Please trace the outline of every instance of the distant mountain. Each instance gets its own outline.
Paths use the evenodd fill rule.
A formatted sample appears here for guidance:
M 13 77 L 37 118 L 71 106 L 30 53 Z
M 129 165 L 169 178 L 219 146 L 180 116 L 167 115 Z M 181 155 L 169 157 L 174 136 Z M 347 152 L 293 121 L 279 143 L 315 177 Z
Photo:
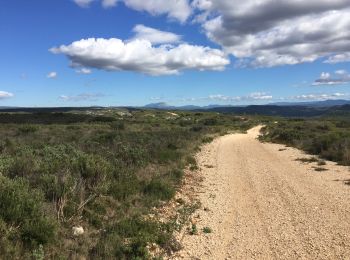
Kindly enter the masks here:
M 303 102 L 278 102 L 269 104 L 269 105 L 284 106 L 299 106 L 318 107 L 329 107 L 340 106 L 350 104 L 350 100 L 323 100 L 325 101 L 321 101 Z
M 167 103 L 163 102 L 158 102 L 160 103 L 151 103 L 144 106 L 146 108 L 161 109 L 170 109 L 168 108 L 172 107 L 174 106 L 169 106 Z
M 5 109 L 15 109 L 19 107 L 7 106 L 0 106 L 0 110 Z
M 164 110 L 192 110 L 209 109 L 221 107 L 232 107 L 229 105 L 223 105 L 213 104 L 201 107 L 201 106 L 192 105 L 178 106 L 173 106 L 168 104 L 164 102 L 161 102 L 157 103 L 153 103 L 145 105 L 143 108 L 161 109 Z

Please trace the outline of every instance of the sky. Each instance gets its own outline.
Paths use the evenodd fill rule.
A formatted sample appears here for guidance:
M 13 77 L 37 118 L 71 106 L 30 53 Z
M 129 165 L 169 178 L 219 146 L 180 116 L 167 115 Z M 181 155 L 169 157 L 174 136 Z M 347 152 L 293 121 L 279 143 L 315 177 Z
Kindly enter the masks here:
M 230 105 L 263 104 L 278 102 L 310 101 L 333 99 L 350 99 L 350 0 L 172 0 L 1 0 L 0 8 L 0 106 L 24 106 L 28 107 L 57 106 L 140 106 L 150 103 L 166 102 L 171 105 L 207 105 L 211 104 Z

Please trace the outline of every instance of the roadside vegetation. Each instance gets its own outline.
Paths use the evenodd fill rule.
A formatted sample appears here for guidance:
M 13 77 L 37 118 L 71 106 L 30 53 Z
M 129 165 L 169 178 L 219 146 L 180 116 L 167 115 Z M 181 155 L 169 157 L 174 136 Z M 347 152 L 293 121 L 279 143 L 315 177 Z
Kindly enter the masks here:
M 279 119 L 275 122 L 271 121 L 267 123 L 266 127 L 262 129 L 263 135 L 259 138 L 263 141 L 281 143 L 301 149 L 310 154 L 320 156 L 321 158 L 337 162 L 342 165 L 350 165 L 350 118 L 347 116 L 335 116 L 331 118 L 327 117 L 318 118 L 296 119 Z M 326 163 L 316 158 L 310 159 L 315 161 L 317 161 L 320 166 Z M 300 161 L 307 162 L 307 159 L 302 159 L 301 157 Z
M 175 227 L 173 223 L 160 223 L 146 217 L 152 210 L 173 197 L 182 180 L 184 169 L 196 170 L 197 166 L 193 155 L 203 143 L 210 142 L 215 136 L 224 134 L 230 131 L 245 131 L 255 124 L 255 120 L 231 115 L 220 115 L 215 113 L 178 112 L 170 113 L 165 111 L 137 110 L 96 110 L 61 113 L 4 113 L 0 114 L 0 200 L 0 257 L 6 259 L 61 259 L 86 257 L 92 259 L 149 259 L 148 245 L 155 244 L 164 248 L 171 247 L 173 242 L 172 233 Z M 209 228 L 203 232 L 211 233 Z

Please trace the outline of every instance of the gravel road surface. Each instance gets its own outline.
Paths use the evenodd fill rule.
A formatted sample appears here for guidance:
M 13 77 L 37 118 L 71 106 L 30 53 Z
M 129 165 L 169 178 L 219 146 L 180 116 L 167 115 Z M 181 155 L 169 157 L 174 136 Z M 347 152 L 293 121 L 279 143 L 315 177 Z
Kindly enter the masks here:
M 221 137 L 203 148 L 197 157 L 203 182 L 195 188 L 202 206 L 195 214 L 199 235 L 185 235 L 182 242 L 184 249 L 173 256 L 173 259 L 285 259 L 350 259 L 350 186 L 346 184 L 350 177 L 349 168 L 329 162 L 323 167 L 328 170 L 320 172 L 315 171 L 316 163 L 304 164 L 295 159 L 310 157 L 299 150 L 281 145 L 262 143 L 256 140 L 261 127 L 255 127 L 246 134 L 234 134 Z M 208 227 L 213 231 L 207 234 L 202 231 L 204 227 Z

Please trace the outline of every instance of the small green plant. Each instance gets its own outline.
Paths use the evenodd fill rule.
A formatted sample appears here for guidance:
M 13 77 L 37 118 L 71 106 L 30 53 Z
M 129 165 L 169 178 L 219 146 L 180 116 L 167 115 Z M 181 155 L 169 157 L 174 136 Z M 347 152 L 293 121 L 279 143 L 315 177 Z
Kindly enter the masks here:
M 42 244 L 40 244 L 38 248 L 33 250 L 33 256 L 34 260 L 44 260 L 45 258 L 45 254 L 44 249 Z
M 209 227 L 204 227 L 203 230 L 203 232 L 207 234 L 212 233 L 212 229 Z
M 172 188 L 172 185 L 160 179 L 156 178 L 157 179 L 154 179 L 145 187 L 144 192 L 149 195 L 153 197 L 153 198 L 157 198 L 161 200 L 167 200 L 171 199 L 174 195 L 175 194 L 175 190 L 173 186 Z
M 197 163 L 196 159 L 192 156 L 188 156 L 187 159 L 187 163 L 189 164 L 189 168 L 191 171 L 195 171 L 199 169 Z
M 319 160 L 317 164 L 317 165 L 322 166 L 326 165 L 327 164 L 326 161 L 322 160 Z
M 213 137 L 206 137 L 202 139 L 202 142 L 205 143 L 210 143 L 214 140 Z
M 318 162 L 318 159 L 314 157 L 310 157 L 312 158 L 297 158 L 296 161 L 299 161 L 303 163 L 309 163 Z
M 192 224 L 191 226 L 190 233 L 189 231 L 190 235 L 197 235 L 198 234 L 198 230 L 196 224 Z
M 314 170 L 318 172 L 328 171 L 328 169 L 321 167 L 314 167 Z

